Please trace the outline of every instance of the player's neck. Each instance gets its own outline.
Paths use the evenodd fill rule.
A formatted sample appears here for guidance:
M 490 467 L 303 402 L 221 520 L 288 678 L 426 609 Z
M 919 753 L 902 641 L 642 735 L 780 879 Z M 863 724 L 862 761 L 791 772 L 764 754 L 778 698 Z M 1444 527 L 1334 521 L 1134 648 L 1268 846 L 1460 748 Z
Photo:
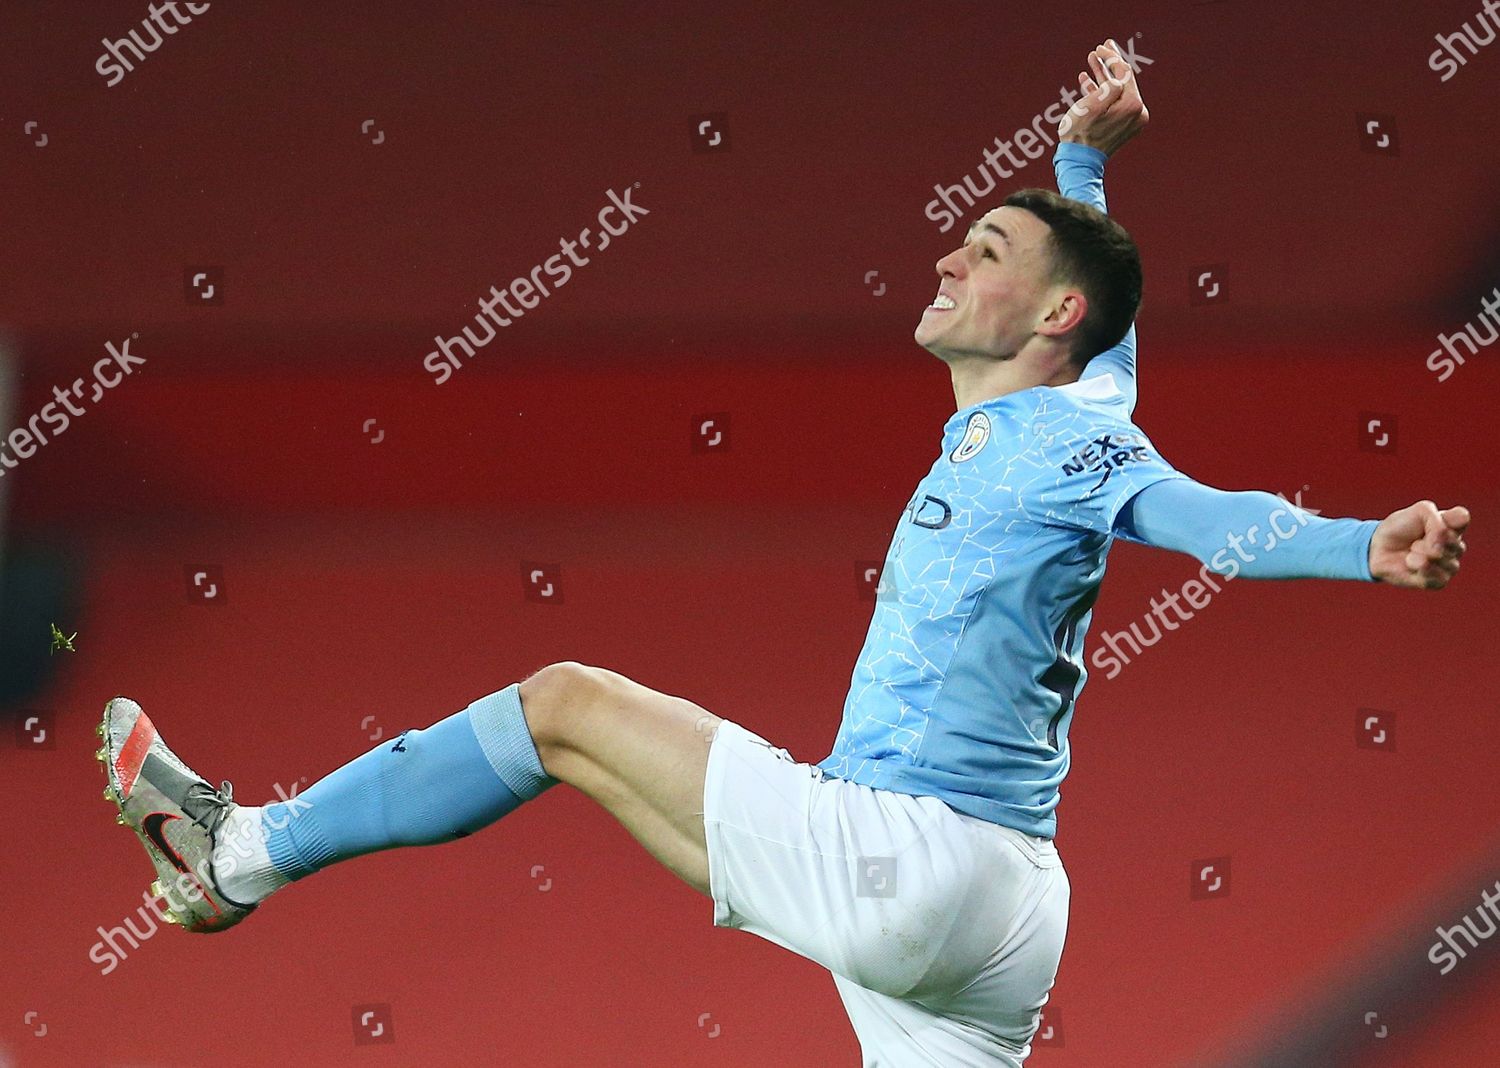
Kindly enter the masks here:
M 1031 363 L 1014 359 L 1001 362 L 989 361 L 962 361 L 949 364 L 957 411 L 1006 395 L 1039 386 L 1062 386 L 1078 380 L 1080 370 L 1069 361 L 1050 369 L 1042 369 Z

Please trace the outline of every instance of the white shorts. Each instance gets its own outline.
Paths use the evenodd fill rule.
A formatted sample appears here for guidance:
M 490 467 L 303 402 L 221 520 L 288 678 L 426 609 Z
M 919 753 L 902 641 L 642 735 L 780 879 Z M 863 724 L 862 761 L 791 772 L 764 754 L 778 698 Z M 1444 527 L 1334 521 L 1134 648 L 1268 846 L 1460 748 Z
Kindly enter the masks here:
M 718 728 L 708 759 L 704 814 L 715 925 L 744 929 L 830 969 L 863 1051 L 863 1068 L 1019 1066 L 1026 1058 L 1062 954 L 1069 898 L 1069 883 L 1053 842 L 958 813 L 937 798 L 906 795 L 833 778 L 726 719 Z

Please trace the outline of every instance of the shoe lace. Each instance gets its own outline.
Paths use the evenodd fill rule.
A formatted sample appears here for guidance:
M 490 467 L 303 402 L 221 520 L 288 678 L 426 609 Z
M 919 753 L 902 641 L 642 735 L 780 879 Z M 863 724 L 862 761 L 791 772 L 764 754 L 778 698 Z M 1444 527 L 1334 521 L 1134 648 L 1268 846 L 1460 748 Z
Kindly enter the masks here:
M 234 804 L 232 783 L 225 779 L 217 791 L 205 782 L 196 783 L 189 787 L 183 807 L 212 837 L 216 835 L 229 810 Z M 196 802 L 189 806 L 188 801 Z

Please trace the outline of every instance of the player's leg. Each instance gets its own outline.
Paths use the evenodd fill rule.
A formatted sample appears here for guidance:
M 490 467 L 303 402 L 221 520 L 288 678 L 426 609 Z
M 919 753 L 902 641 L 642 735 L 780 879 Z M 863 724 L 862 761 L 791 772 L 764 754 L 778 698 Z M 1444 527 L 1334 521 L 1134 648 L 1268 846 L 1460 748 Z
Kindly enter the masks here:
M 832 970 L 870 1067 L 1020 1065 L 1058 968 L 1067 921 L 1068 882 L 1053 844 L 955 811 L 935 797 L 912 796 L 836 779 L 766 749 L 758 738 L 731 721 L 721 723 L 710 756 L 704 800 L 716 925 L 742 928 L 810 958 Z
M 1050 842 L 963 816 L 968 825 L 967 846 L 975 858 L 976 889 L 965 906 L 968 916 L 954 928 L 959 941 L 946 952 L 979 963 L 969 981 L 896 997 L 870 990 L 835 975 L 836 986 L 862 1046 L 866 1068 L 888 1065 L 979 1066 L 1003 1065 L 1018 1068 L 1027 1058 L 1058 969 L 1067 927 L 1069 884 L 1059 856 Z
M 169 915 L 194 930 L 218 930 L 236 923 L 271 892 L 330 864 L 381 849 L 453 841 L 496 820 L 560 780 L 572 783 L 608 808 L 663 864 L 703 892 L 709 887 L 700 803 L 708 748 L 717 719 L 690 702 L 650 690 L 613 672 L 568 663 L 553 665 L 431 726 L 382 743 L 290 800 L 258 808 L 238 806 L 172 755 L 138 705 L 123 699 L 110 702 L 101 729 L 106 746 L 99 752 L 111 779 L 106 796 L 120 803 L 121 821 L 137 832 L 159 873 Z
M 573 786 L 604 806 L 667 868 L 707 894 L 708 872 L 702 818 L 703 783 L 708 751 L 718 719 L 690 701 L 655 691 L 611 670 L 562 661 L 424 731 L 407 732 L 395 745 L 383 746 L 305 792 L 306 816 L 281 812 L 286 829 L 269 834 L 269 854 L 276 867 L 296 878 L 334 861 L 384 848 L 445 841 L 493 822 L 559 780 Z M 352 774 L 363 762 L 370 763 L 365 775 Z
M 227 782 L 218 790 L 170 751 L 138 704 L 120 697 L 108 703 L 100 730 L 105 743 L 99 754 L 110 780 L 104 796 L 120 805 L 119 821 L 137 833 L 160 877 L 152 892 L 164 897 L 166 918 L 196 931 L 218 931 L 239 922 L 269 894 L 330 864 L 381 849 L 452 841 L 493 822 L 553 784 L 536 758 L 513 684 L 426 728 L 388 739 L 289 799 L 255 808 L 234 803 Z
M 1069 890 L 1053 843 L 955 812 L 938 799 L 898 794 L 828 777 L 731 721 L 720 720 L 688 701 L 656 693 L 610 671 L 557 664 L 522 684 L 521 694 L 537 747 L 550 774 L 573 784 L 607 808 L 668 868 L 713 898 L 715 924 L 746 929 L 831 969 L 870 1065 L 1019 1066 L 1057 971 L 1065 934 Z
M 520 697 L 540 760 L 550 775 L 578 789 L 605 808 L 663 865 L 701 893 L 709 894 L 709 870 L 703 816 L 704 787 L 709 751 L 721 719 L 688 700 L 655 691 L 611 670 L 568 662 L 548 666 L 521 683 Z

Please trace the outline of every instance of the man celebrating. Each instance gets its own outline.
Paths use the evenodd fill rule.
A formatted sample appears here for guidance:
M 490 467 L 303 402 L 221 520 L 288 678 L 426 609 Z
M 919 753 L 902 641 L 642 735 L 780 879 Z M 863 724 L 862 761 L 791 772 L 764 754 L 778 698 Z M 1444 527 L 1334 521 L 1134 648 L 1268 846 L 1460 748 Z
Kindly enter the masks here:
M 189 930 L 218 931 L 239 922 L 276 890 L 336 862 L 390 847 L 447 842 L 488 825 L 561 780 L 603 805 L 668 869 L 712 899 L 714 924 L 747 929 L 830 969 L 870 1067 L 1022 1065 L 1060 963 L 1070 888 L 1053 841 L 1074 706 L 1085 680 L 1083 644 L 1110 547 L 1117 536 L 1189 553 L 1221 570 L 1224 545 L 1237 545 L 1236 573 L 1263 578 L 1324 577 L 1441 589 L 1458 570 L 1468 512 L 1421 501 L 1382 520 L 1319 519 L 1265 492 L 1228 493 L 1196 483 L 1169 466 L 1130 419 L 1136 393 L 1134 321 L 1142 278 L 1134 241 L 1104 213 L 1103 163 L 1148 123 L 1135 77 L 1113 43 L 1095 48 L 1078 80 L 1084 95 L 1064 122 L 1055 161 L 1060 193 L 1021 189 L 973 223 L 963 244 L 938 261 L 939 288 L 914 337 L 950 368 L 957 410 L 944 426 L 941 452 L 900 516 L 832 754 L 814 767 L 737 724 L 603 668 L 560 662 L 354 759 L 288 803 L 242 807 L 178 761 L 134 701 L 111 700 L 101 726 L 110 796 L 148 849 L 169 914 Z

